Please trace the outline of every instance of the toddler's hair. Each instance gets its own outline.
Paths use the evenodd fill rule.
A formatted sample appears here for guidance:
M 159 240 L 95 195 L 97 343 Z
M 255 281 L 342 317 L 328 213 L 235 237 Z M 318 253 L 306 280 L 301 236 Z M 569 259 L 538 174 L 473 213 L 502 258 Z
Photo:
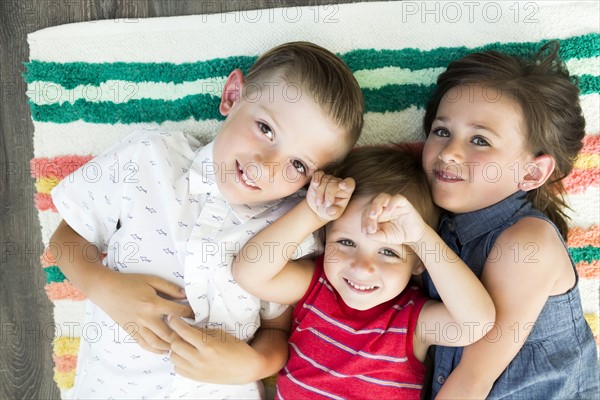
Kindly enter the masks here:
M 360 135 L 363 125 L 364 102 L 362 92 L 352 72 L 340 58 L 330 51 L 313 43 L 305 42 L 289 42 L 271 49 L 262 55 L 252 66 L 245 77 L 246 86 L 260 86 L 276 76 L 281 76 L 289 83 L 298 86 L 311 94 L 316 102 L 330 119 L 347 132 L 348 138 L 346 145 L 348 151 L 354 146 Z
M 527 193 L 528 198 L 536 208 L 546 214 L 558 228 L 562 235 L 566 239 L 568 218 L 563 209 L 568 207 L 563 197 L 564 191 L 562 181 L 571 171 L 576 157 L 582 146 L 582 140 L 585 134 L 585 122 L 579 102 L 579 91 L 576 80 L 571 77 L 558 54 L 560 44 L 556 41 L 545 44 L 532 59 L 522 59 L 495 51 L 489 51 L 472 54 L 449 64 L 447 70 L 438 77 L 436 89 L 428 104 L 424 120 L 424 133 L 429 134 L 439 105 L 445 93 L 453 87 L 465 85 L 480 85 L 484 87 L 491 87 L 503 95 L 507 94 L 521 106 L 527 150 L 536 156 L 545 154 L 553 157 L 556 164 L 554 172 L 544 185 Z
M 426 223 L 435 229 L 438 222 L 438 209 L 433 202 L 425 172 L 422 166 L 421 149 L 409 144 L 400 144 L 392 146 L 366 146 L 353 149 L 340 164 L 333 173 L 336 177 L 343 178 L 352 177 L 356 183 L 356 187 L 352 195 L 353 198 L 360 197 L 367 197 L 372 198 L 381 193 L 387 193 L 391 195 L 400 194 L 406 197 L 420 214 Z

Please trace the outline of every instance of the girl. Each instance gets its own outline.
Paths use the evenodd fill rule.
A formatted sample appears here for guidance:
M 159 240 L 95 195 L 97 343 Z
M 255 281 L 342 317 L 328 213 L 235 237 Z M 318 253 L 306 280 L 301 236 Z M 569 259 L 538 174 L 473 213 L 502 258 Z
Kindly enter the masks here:
M 550 42 L 529 62 L 492 51 L 470 55 L 452 63 L 438 79 L 437 88 L 426 110 L 424 126 L 428 133 L 423 152 L 423 165 L 428 177 L 434 202 L 445 211 L 440 219 L 439 232 L 444 240 L 480 278 L 492 297 L 497 311 L 496 323 L 483 340 L 465 348 L 435 347 L 432 396 L 440 398 L 510 398 L 533 399 L 598 398 L 598 368 L 595 344 L 589 327 L 584 319 L 579 295 L 577 274 L 564 242 L 567 231 L 561 180 L 569 174 L 582 143 L 585 123 L 579 103 L 579 92 L 557 55 L 558 45 Z M 439 285 L 431 274 L 424 273 L 430 296 L 440 299 Z
M 277 379 L 277 398 L 309 399 L 328 398 L 390 398 L 419 399 L 424 378 L 424 361 L 428 347 L 433 344 L 460 346 L 477 341 L 493 324 L 494 310 L 489 296 L 474 274 L 443 242 L 431 227 L 437 220 L 437 211 L 433 205 L 420 159 L 414 152 L 389 148 L 363 148 L 351 152 L 338 175 L 346 180 L 319 173 L 312 180 L 306 199 L 288 213 L 252 238 L 241 250 L 233 264 L 234 278 L 249 292 L 261 298 L 286 304 L 295 304 L 290 342 L 290 358 Z M 290 260 L 298 242 L 307 235 L 328 223 L 325 255 L 315 260 Z M 425 298 L 417 287 L 408 284 L 412 275 L 421 272 L 426 267 L 440 289 L 445 303 L 431 301 Z

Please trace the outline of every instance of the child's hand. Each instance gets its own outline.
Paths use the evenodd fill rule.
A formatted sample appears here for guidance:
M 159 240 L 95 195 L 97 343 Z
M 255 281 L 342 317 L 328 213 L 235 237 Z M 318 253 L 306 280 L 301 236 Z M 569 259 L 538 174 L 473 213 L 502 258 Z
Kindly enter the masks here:
M 341 179 L 330 175 L 326 175 L 321 171 L 317 171 L 312 178 L 306 199 L 309 206 L 316 215 L 323 220 L 328 221 L 334 220 L 340 217 L 347 206 L 350 199 L 351 195 L 355 188 L 355 181 L 351 178 Z
M 176 374 L 198 381 L 220 384 L 245 384 L 254 380 L 254 372 L 260 368 L 254 364 L 255 358 L 253 349 L 245 342 L 220 329 L 212 328 L 200 328 L 189 325 L 180 319 L 173 317 L 168 322 L 173 331 L 171 342 L 171 349 L 170 360 L 174 365 Z
M 380 193 L 371 202 L 369 206 L 364 209 L 361 221 L 362 230 L 370 238 L 381 242 L 398 244 L 407 243 L 417 243 L 422 237 L 427 225 L 419 214 L 408 200 L 403 195 L 391 195 L 384 193 Z
M 175 299 L 184 299 L 185 295 L 182 288 L 162 278 L 152 275 L 119 273 L 110 271 L 88 296 L 130 335 L 143 348 L 148 351 L 161 354 L 169 350 L 172 331 L 164 320 L 166 315 L 193 317 L 193 312 L 189 305 L 180 304 L 172 300 L 168 300 L 158 294 Z

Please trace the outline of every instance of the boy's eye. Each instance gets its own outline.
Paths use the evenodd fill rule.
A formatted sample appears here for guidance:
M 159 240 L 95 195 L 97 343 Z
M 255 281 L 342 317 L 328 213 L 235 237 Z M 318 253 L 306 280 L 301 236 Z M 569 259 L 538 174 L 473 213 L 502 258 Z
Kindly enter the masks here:
M 307 173 L 307 168 L 305 164 L 299 160 L 292 160 L 291 163 L 296 170 L 300 173 L 304 175 Z
M 274 136 L 272 129 L 267 125 L 261 122 L 258 122 L 258 126 L 261 131 L 268 139 L 272 141 Z
M 431 133 L 439 137 L 448 137 L 450 136 L 450 132 L 446 129 L 441 127 L 436 128 L 432 129 Z
M 341 239 L 336 242 L 340 244 L 343 246 L 350 247 L 354 247 L 354 242 L 350 240 L 346 239 Z
M 478 146 L 488 146 L 490 145 L 488 141 L 483 138 L 479 137 L 475 137 L 472 139 L 472 143 Z
M 383 256 L 390 257 L 399 258 L 399 255 L 394 251 L 390 249 L 385 248 L 380 250 L 380 254 L 385 255 Z

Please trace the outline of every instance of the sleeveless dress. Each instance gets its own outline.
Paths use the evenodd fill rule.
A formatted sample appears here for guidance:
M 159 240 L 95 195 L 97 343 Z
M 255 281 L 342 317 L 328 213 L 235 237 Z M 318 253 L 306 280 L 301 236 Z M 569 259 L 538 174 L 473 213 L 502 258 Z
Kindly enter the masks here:
M 577 273 L 571 259 L 576 276 L 576 282 L 573 288 L 563 294 L 549 297 L 523 346 L 508 366 L 498 378 L 489 394 L 487 399 L 584 399 L 599 398 L 599 370 L 595 343 L 591 330 L 584 317 L 581 304 Z M 464 261 L 480 279 L 488 255 L 495 256 L 492 248 L 497 238 L 504 230 L 525 217 L 535 217 L 551 222 L 544 214 L 534 208 L 526 198 L 526 192 L 519 191 L 496 204 L 474 212 L 454 215 L 446 214 L 442 216 L 438 230 L 441 237 Z M 431 350 L 433 365 L 432 398 L 434 398 L 449 375 L 460 361 L 463 348 L 435 346 Z M 439 300 L 439 296 L 428 274 L 424 272 L 424 280 L 429 296 Z M 535 248 L 531 247 L 531 253 L 520 256 L 535 258 Z M 504 334 L 516 334 L 513 330 Z

